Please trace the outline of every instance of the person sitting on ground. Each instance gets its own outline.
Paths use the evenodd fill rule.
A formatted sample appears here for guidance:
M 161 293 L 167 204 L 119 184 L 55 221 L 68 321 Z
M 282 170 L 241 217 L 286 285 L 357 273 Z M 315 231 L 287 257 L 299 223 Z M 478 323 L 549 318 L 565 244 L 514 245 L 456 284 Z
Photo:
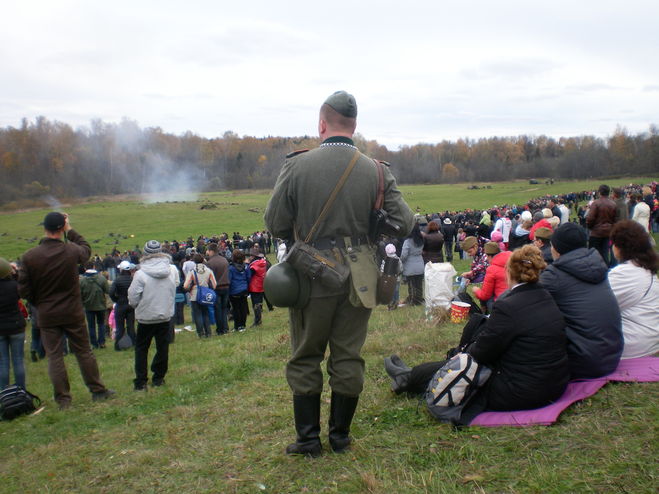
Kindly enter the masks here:
M 652 355 L 659 351 L 659 281 L 656 276 L 659 268 L 659 257 L 652 247 L 649 236 L 641 225 L 631 220 L 624 220 L 614 225 L 611 232 L 614 256 L 620 263 L 609 272 L 609 282 L 621 311 L 624 346 L 621 358 L 626 359 Z
M 536 230 L 535 235 L 535 239 L 533 240 L 533 244 L 540 249 L 543 255 L 545 262 L 549 265 L 553 263 L 553 259 L 551 249 L 551 245 L 550 240 L 552 236 L 552 229 L 541 227 Z
M 501 232 L 497 230 L 493 231 L 490 237 L 491 242 L 497 243 L 499 250 L 499 252 L 503 252 L 508 250 L 507 244 L 503 242 L 503 237 Z
M 551 237 L 551 250 L 554 261 L 541 275 L 540 282 L 551 294 L 566 319 L 566 330 L 571 378 L 595 378 L 607 375 L 615 370 L 619 362 L 623 347 L 620 311 L 615 297 L 607 280 L 607 266 L 597 250 L 587 248 L 588 238 L 585 229 L 575 223 L 566 223 L 558 228 Z
M 483 283 L 482 288 L 474 288 L 473 292 L 476 297 L 484 303 L 490 313 L 494 303 L 509 287 L 506 269 L 506 264 L 511 255 L 510 251 L 500 252 L 499 247 L 495 242 L 489 242 L 485 244 L 485 251 L 490 265 L 487 269 Z
M 551 296 L 538 282 L 545 265 L 540 252 L 535 246 L 526 245 L 511 253 L 506 269 L 512 288 L 495 302 L 490 319 L 474 315 L 463 331 L 460 347 L 478 362 L 491 368 L 493 373 L 486 385 L 478 390 L 478 395 L 468 406 L 470 412 L 464 411 L 463 416 L 474 415 L 483 409 L 494 410 L 521 410 L 542 407 L 558 399 L 563 393 L 569 381 L 569 372 L 563 316 Z M 385 368 L 392 380 L 392 390 L 398 394 L 404 392 L 417 394 L 425 392 L 430 381 L 446 361 L 425 363 L 411 368 L 407 367 L 397 355 L 385 359 Z
M 528 211 L 523 211 L 520 216 L 520 220 L 518 224 L 511 233 L 508 249 L 512 251 L 521 246 L 532 242 L 529 238 L 530 230 L 533 224 L 532 219 L 532 214 Z
M 535 238 L 535 231 L 539 228 L 543 227 L 551 229 L 551 225 L 545 216 L 542 211 L 536 211 L 533 215 L 533 224 L 529 232 L 529 238 L 532 242 Z M 542 210 L 547 211 L 551 214 L 551 210 Z
M 461 246 L 468 256 L 474 257 L 473 258 L 469 271 L 462 273 L 461 276 L 469 283 L 481 283 L 484 279 L 486 270 L 489 265 L 486 255 L 484 251 L 484 246 L 487 241 L 487 239 L 483 237 L 471 237 L 466 237 Z

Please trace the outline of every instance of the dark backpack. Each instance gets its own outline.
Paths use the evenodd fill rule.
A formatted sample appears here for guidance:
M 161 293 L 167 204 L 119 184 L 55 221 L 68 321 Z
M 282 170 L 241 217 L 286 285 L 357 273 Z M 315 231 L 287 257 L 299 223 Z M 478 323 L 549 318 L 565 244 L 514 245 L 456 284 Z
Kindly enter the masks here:
M 22 387 L 17 385 L 13 385 L 6 388 L 0 392 L 0 419 L 5 420 L 11 420 L 21 415 L 32 413 L 41 403 L 40 398 L 30 393 Z

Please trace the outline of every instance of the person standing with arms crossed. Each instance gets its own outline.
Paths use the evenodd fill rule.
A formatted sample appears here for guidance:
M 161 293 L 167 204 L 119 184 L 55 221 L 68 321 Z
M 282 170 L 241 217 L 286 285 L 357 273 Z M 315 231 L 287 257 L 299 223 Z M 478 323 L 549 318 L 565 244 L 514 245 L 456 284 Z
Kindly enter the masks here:
M 330 349 L 327 366 L 332 391 L 329 422 L 329 441 L 333 452 L 343 453 L 350 446 L 349 430 L 364 383 L 364 362 L 360 353 L 366 337 L 368 321 L 375 302 L 378 269 L 374 260 L 374 248 L 368 238 L 370 216 L 378 195 L 379 181 L 378 166 L 382 169 L 384 185 L 384 210 L 388 213 L 390 222 L 399 227 L 399 236 L 407 236 L 413 225 L 413 214 L 398 191 L 395 179 L 386 166 L 379 164 L 359 152 L 352 139 L 356 127 L 357 107 L 355 98 L 344 91 L 338 91 L 328 97 L 320 109 L 318 129 L 322 144 L 312 151 L 298 151 L 288 155 L 266 209 L 264 218 L 268 231 L 291 246 L 296 238 L 303 239 L 311 232 L 310 244 L 329 258 L 349 265 L 350 275 L 340 288 L 329 288 L 316 279 L 310 279 L 310 299 L 303 309 L 290 308 L 290 327 L 292 354 L 286 368 L 286 377 L 293 394 L 293 405 L 297 440 L 286 448 L 286 453 L 317 457 L 322 451 L 320 436 L 320 405 L 324 379 L 321 366 L 328 344 Z M 349 173 L 322 221 L 313 228 L 333 189 L 345 173 Z
M 63 335 L 67 336 L 70 348 L 76 357 L 84 381 L 92 395 L 93 401 L 104 400 L 115 394 L 113 390 L 106 388 L 101 379 L 96 359 L 91 349 L 88 330 L 85 323 L 78 274 L 78 265 L 87 263 L 92 249 L 83 237 L 70 227 L 68 215 L 57 212 L 47 213 L 43 223 L 45 235 L 38 246 L 26 252 L 23 256 L 18 279 L 20 296 L 37 307 L 42 340 L 48 360 L 48 371 L 54 390 L 54 398 L 60 409 L 69 408 L 72 401 L 68 376 L 63 357 L 64 343 Z

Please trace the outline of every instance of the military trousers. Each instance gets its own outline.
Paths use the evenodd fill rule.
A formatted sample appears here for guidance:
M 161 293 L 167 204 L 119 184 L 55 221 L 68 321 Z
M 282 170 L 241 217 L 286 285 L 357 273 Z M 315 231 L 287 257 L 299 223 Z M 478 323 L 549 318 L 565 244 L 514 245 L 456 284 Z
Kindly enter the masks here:
M 327 369 L 331 391 L 347 396 L 358 397 L 363 389 L 365 363 L 361 356 L 361 350 L 366 338 L 368 322 L 372 310 L 361 307 L 355 307 L 351 304 L 347 293 L 340 295 L 310 298 L 308 304 L 302 309 L 290 309 L 290 330 L 292 350 L 292 356 L 286 367 L 286 377 L 294 395 L 321 394 L 323 387 L 323 376 L 321 365 L 329 346 Z

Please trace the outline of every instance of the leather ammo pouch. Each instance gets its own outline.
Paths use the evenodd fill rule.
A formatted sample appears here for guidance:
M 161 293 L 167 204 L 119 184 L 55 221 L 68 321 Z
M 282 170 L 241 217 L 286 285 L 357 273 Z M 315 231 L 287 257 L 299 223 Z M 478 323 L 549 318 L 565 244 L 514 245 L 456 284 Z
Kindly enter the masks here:
M 292 265 L 299 273 L 307 276 L 312 279 L 317 280 L 326 287 L 331 288 L 338 289 L 342 287 L 350 275 L 350 270 L 348 266 L 338 261 L 334 257 L 329 257 L 312 246 L 298 239 L 293 245 L 286 256 L 285 261 Z

